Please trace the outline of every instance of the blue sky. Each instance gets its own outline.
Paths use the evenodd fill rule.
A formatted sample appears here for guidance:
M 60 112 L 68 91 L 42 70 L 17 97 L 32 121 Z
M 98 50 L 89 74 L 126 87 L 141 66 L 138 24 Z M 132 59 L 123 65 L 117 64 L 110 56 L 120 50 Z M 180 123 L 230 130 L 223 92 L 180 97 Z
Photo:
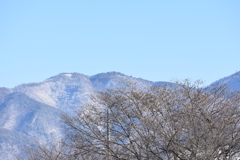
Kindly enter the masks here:
M 174 79 L 180 79 L 189 78 L 193 80 L 202 79 L 208 84 L 218 79 L 234 73 L 240 69 L 240 0 L 234 0 L 170 0 L 101 0 L 91 0 L 87 1 L 75 0 L 20 0 L 0 0 L 0 55 L 1 59 L 0 68 L 0 87 L 13 87 L 21 83 L 40 82 L 61 72 L 78 72 L 88 75 L 92 75 L 103 72 L 116 71 L 132 76 L 155 81 L 170 81 Z

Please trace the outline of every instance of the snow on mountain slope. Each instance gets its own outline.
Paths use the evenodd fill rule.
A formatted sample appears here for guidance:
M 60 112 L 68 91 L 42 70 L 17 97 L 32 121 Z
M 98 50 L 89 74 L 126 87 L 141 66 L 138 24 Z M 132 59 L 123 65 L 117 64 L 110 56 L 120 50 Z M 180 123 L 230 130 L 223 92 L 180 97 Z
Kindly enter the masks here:
M 221 79 L 213 83 L 214 84 L 225 84 L 230 88 L 228 89 L 235 90 L 240 90 L 240 71 L 238 72 L 237 72 L 231 75 Z
M 21 139 L 29 139 L 27 140 L 30 144 L 37 140 L 43 143 L 61 138 L 61 114 L 66 113 L 71 114 L 78 110 L 80 105 L 87 102 L 91 102 L 89 97 L 97 91 L 101 91 L 107 89 L 111 89 L 122 86 L 122 81 L 126 82 L 137 83 L 138 87 L 141 89 L 152 86 L 160 86 L 168 84 L 176 88 L 177 84 L 166 82 L 154 82 L 142 79 L 124 75 L 124 74 L 116 72 L 109 72 L 107 73 L 102 73 L 91 76 L 87 76 L 79 73 L 63 73 L 59 74 L 39 83 L 22 84 L 12 89 L 0 88 L 0 159 L 12 160 L 14 156 L 15 152 L 20 152 L 20 147 L 23 145 Z M 216 83 L 227 83 L 231 89 L 240 89 L 240 72 L 239 72 L 215 82 Z
M 4 100 L 7 95 L 13 92 L 13 90 L 12 89 L 4 88 L 0 88 L 0 104 L 3 103 Z
M 94 90 L 96 91 L 101 90 L 99 91 L 106 89 L 112 89 L 118 87 L 123 87 L 123 84 L 121 83 L 126 82 L 137 83 L 139 87 L 141 86 L 142 88 L 147 87 L 149 87 L 153 85 L 154 83 L 150 81 L 141 79 L 142 78 L 136 78 L 129 76 L 123 74 L 118 72 L 108 72 L 106 73 L 102 73 L 91 76 L 90 79 L 91 82 Z
M 0 159 L 3 160 L 14 160 L 19 156 L 24 156 L 22 152 L 23 149 L 25 145 L 30 145 L 35 143 L 35 141 L 27 136 L 19 132 L 2 128 L 0 128 Z
M 25 84 L 17 86 L 14 91 L 23 93 L 36 100 L 37 101 L 59 109 L 64 112 L 71 113 L 77 110 L 82 103 L 90 102 L 90 96 L 96 91 L 113 88 L 121 86 L 121 81 L 130 81 L 134 83 L 138 83 L 144 87 L 150 86 L 154 84 L 153 82 L 145 80 L 139 78 L 135 78 L 116 72 L 109 72 L 107 73 L 103 73 L 92 76 L 87 76 L 82 74 L 76 73 L 63 73 L 56 76 L 50 78 L 42 82 L 38 83 Z
M 61 119 L 60 119 L 62 112 L 52 107 L 34 100 L 22 93 L 15 92 L 10 94 L 6 95 L 4 101 L 0 105 L 0 159 L 8 160 L 12 160 L 15 154 L 19 152 L 20 153 L 23 145 L 35 142 L 36 140 L 42 143 L 47 143 L 47 142 L 59 139 L 62 137 L 60 125 L 61 125 Z M 27 137 L 28 139 L 25 138 L 25 142 L 22 138 Z M 9 137 L 5 135 L 11 136 Z
M 58 138 L 61 134 L 60 133 L 60 116 L 62 112 L 52 107 L 42 103 L 36 101 L 21 93 L 13 93 L 8 95 L 4 102 L 0 106 L 0 124 L 1 128 L 3 128 L 20 132 L 32 138 L 37 138 L 39 141 L 44 142 Z
M 153 85 L 154 83 L 149 81 L 124 75 L 116 72 L 111 72 L 94 75 L 95 76 L 88 76 L 77 73 L 62 73 L 39 83 L 32 83 L 19 85 L 13 89 L 0 88 L 0 128 L 18 133 L 31 139 L 39 141 L 43 143 L 57 139 L 61 137 L 60 125 L 61 123 L 61 113 L 74 113 L 82 103 L 90 102 L 90 95 L 94 94 L 95 91 L 103 90 L 109 88 L 120 87 L 123 80 L 126 81 L 130 81 L 134 83 L 138 83 L 142 86 L 145 87 Z M 11 146 L 12 141 L 9 138 L 9 142 L 3 142 Z M 11 154 L 8 151 L 3 153 L 0 157 L 3 157 L 6 153 Z
M 89 100 L 89 96 L 92 92 L 91 83 L 89 80 L 88 76 L 83 75 L 78 73 L 63 73 L 56 76 L 50 78 L 40 83 L 25 84 L 18 86 L 13 90 L 19 92 L 20 92 L 25 94 L 39 102 L 43 103 L 69 113 L 77 109 L 81 102 L 85 102 Z

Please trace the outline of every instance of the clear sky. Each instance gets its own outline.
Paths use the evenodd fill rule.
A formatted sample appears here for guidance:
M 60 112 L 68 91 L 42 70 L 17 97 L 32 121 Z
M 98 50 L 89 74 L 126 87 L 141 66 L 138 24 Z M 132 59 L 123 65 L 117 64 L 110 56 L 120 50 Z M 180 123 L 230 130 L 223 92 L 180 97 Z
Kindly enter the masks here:
M 214 81 L 234 73 L 240 69 L 240 0 L 234 0 L 0 0 L 0 87 L 13 87 L 22 83 L 39 82 L 62 72 L 76 72 L 88 75 L 111 71 L 117 71 L 129 75 L 153 81 L 170 81 L 174 79 L 180 79 L 189 78 L 193 80 L 202 79 L 208 84 Z

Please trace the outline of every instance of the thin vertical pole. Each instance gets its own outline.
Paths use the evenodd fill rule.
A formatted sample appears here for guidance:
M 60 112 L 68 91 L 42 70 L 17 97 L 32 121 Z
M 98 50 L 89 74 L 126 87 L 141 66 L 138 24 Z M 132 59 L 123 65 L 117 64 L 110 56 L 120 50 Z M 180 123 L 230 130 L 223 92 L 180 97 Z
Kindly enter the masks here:
M 110 110 L 108 107 L 107 112 L 107 159 L 109 160 L 110 158 L 110 139 L 111 141 L 110 136 Z

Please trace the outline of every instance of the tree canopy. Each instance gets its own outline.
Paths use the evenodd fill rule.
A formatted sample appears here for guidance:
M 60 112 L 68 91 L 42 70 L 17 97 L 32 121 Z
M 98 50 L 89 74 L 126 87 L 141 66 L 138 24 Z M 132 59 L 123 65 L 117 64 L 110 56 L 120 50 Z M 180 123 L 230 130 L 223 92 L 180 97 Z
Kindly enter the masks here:
M 240 116 L 239 106 L 240 102 L 240 97 L 238 92 L 230 91 L 223 85 L 218 85 L 206 87 L 200 87 L 201 82 L 199 81 L 192 83 L 187 80 L 173 86 L 169 85 L 144 88 L 139 87 L 138 84 L 125 83 L 125 87 L 99 92 L 92 97 L 92 103 L 81 105 L 81 111 L 76 112 L 75 116 L 64 115 L 63 118 L 65 125 L 64 129 L 66 138 L 62 144 L 68 148 L 66 153 L 60 152 L 65 155 L 70 159 L 100 159 L 132 159 L 141 160 L 146 159 L 171 160 L 200 160 L 231 159 L 239 154 L 240 150 L 240 128 L 239 124 Z

